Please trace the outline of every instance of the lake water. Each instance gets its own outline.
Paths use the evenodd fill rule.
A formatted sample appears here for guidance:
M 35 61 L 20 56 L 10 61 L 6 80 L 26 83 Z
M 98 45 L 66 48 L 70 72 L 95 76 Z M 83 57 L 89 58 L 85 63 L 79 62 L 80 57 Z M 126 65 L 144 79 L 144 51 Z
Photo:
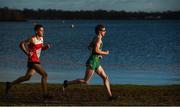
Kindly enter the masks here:
M 51 43 L 52 46 L 51 49 L 42 52 L 41 57 L 42 66 L 43 66 L 48 74 L 49 78 L 48 83 L 62 83 L 64 79 L 70 80 L 78 78 L 84 77 L 85 67 L 85 63 L 88 58 L 90 54 L 87 47 L 90 42 L 95 35 L 94 28 L 97 24 L 102 23 L 107 26 L 107 33 L 103 41 L 103 50 L 109 50 L 110 52 L 109 56 L 104 56 L 101 64 L 105 70 L 109 77 L 112 84 L 124 84 L 147 85 L 163 85 L 180 84 L 180 20 L 134 20 L 132 21 L 124 20 L 54 20 L 33 20 L 26 22 L 0 22 L 0 69 L 0 81 L 3 82 L 7 81 L 11 81 L 25 74 L 27 68 L 26 65 L 27 59 L 24 53 L 20 50 L 19 45 L 20 41 L 25 39 L 29 37 L 34 34 L 33 27 L 33 23 L 43 24 L 45 27 L 45 32 L 44 41 Z M 95 74 L 89 84 L 102 84 L 101 78 Z M 29 82 L 40 82 L 41 78 L 38 74 L 34 75 Z M 75 28 L 71 28 L 71 24 L 74 24 Z

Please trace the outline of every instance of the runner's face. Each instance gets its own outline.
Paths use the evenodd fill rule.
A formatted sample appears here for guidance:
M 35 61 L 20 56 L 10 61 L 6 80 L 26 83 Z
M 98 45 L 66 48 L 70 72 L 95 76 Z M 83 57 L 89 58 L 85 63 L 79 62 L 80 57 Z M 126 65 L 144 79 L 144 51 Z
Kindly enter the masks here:
M 100 30 L 100 34 L 103 36 L 105 36 L 106 32 L 106 30 L 107 29 L 103 28 Z
M 44 28 L 43 27 L 39 28 L 37 31 L 36 29 L 36 34 L 40 36 L 43 36 L 44 32 Z

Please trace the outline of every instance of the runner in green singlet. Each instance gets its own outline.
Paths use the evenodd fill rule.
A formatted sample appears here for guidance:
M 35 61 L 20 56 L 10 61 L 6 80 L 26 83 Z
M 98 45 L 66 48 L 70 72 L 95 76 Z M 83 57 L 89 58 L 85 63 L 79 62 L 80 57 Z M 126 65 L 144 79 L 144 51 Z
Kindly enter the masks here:
M 98 37 L 99 36 L 95 37 L 94 38 L 90 44 L 88 48 L 90 48 L 88 49 L 92 51 L 90 52 L 92 52 L 90 57 L 89 58 L 86 63 L 87 68 L 91 69 L 95 71 L 97 71 L 100 65 L 100 61 L 102 58 L 102 56 L 100 54 L 96 53 L 95 48 L 95 42 L 97 41 Z M 103 50 L 102 49 L 103 44 L 101 42 L 99 49 L 99 50 Z
M 86 68 L 85 77 L 81 79 L 78 79 L 70 81 L 65 80 L 63 84 L 63 90 L 65 90 L 65 89 L 68 85 L 75 84 L 83 84 L 81 83 L 87 84 L 89 80 L 90 80 L 94 73 L 95 72 L 102 78 L 105 86 L 108 93 L 108 98 L 109 100 L 113 100 L 117 98 L 117 96 L 113 96 L 110 88 L 110 85 L 108 77 L 105 72 L 101 65 L 100 64 L 101 58 L 102 60 L 102 55 L 108 55 L 109 53 L 109 51 L 102 51 L 102 45 L 103 47 L 102 39 L 105 35 L 106 31 L 105 26 L 101 25 L 97 25 L 95 28 L 96 37 L 94 37 L 92 41 L 88 47 L 90 51 L 91 49 L 91 54 L 89 58 L 86 63 Z

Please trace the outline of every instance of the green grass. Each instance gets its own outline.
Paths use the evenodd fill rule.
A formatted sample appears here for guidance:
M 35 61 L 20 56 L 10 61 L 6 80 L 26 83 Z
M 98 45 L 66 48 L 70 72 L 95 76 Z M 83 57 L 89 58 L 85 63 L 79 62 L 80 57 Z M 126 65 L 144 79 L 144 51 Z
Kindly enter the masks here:
M 105 89 L 103 85 L 73 85 L 67 88 L 66 92 L 64 94 L 62 91 L 62 86 L 58 84 L 49 84 L 48 86 L 49 94 L 52 95 L 52 99 L 46 99 L 46 100 L 41 97 L 42 93 L 41 92 L 41 85 L 36 83 L 32 83 L 20 84 L 13 87 L 10 91 L 9 96 L 5 96 L 4 92 L 5 88 L 5 83 L 0 82 L 0 106 L 10 105 L 17 106 L 23 106 L 40 105 L 38 106 L 45 105 L 61 105 L 59 106 L 66 105 L 74 105 L 72 106 L 81 105 L 98 105 L 96 106 L 105 105 L 109 106 L 112 105 L 146 105 L 144 106 L 151 105 L 156 105 L 175 106 L 179 106 L 180 104 L 180 85 L 162 86 L 154 86 L 132 85 L 113 85 L 111 86 L 113 94 L 118 95 L 120 95 L 120 98 L 114 101 L 108 101 L 107 98 L 107 94 Z

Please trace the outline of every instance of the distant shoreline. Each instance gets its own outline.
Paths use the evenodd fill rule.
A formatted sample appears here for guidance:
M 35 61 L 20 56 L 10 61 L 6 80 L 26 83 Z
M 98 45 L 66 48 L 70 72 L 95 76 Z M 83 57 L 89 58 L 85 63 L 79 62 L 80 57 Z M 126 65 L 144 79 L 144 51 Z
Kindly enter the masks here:
M 87 21 L 92 20 L 102 20 L 107 21 L 105 20 L 114 21 L 172 21 L 170 20 L 175 21 L 180 21 L 179 19 L 158 19 L 160 20 L 152 19 L 31 19 L 27 20 L 0 20 L 0 22 L 22 22 L 37 21 L 42 21 L 40 20 L 45 21 L 50 21 L 48 20 L 55 21 L 59 21 L 74 20 L 85 20 L 83 21 L 89 20 Z
M 0 22 L 27 22 L 29 20 L 0 20 Z
M 76 19 L 74 20 L 81 19 L 89 19 L 87 20 L 99 19 L 118 20 L 168 20 L 166 19 L 180 20 L 180 10 L 178 11 L 173 11 L 155 12 L 145 12 L 141 11 L 135 12 L 128 12 L 123 10 L 119 11 L 110 10 L 112 11 L 100 10 L 89 11 L 87 10 L 73 11 L 69 11 L 50 9 L 38 9 L 40 10 L 26 9 L 21 10 L 19 9 L 13 9 L 6 7 L 2 7 L 4 8 L 0 8 L 0 13 L 3 15 L 0 15 L 0 20 L 21 20 L 40 19 L 47 19 L 52 20 L 63 19 L 61 20 L 68 19 Z

